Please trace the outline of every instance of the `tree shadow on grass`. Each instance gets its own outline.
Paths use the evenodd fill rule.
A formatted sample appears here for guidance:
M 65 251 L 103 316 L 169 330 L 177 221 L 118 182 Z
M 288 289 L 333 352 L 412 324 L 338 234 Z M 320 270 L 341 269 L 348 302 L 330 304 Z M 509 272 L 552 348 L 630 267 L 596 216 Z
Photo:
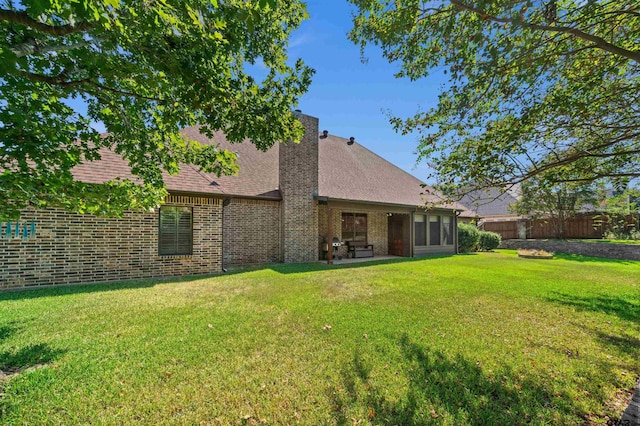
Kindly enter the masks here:
M 633 355 L 637 354 L 640 360 L 640 339 L 635 337 L 627 336 L 619 336 L 606 333 L 596 330 L 594 330 L 596 337 L 601 341 L 610 346 L 614 347 L 624 353 L 629 353 Z
M 342 270 L 355 269 L 381 265 L 416 262 L 423 261 L 429 259 L 434 259 L 450 257 L 454 255 L 432 255 L 413 258 L 406 257 L 388 258 L 376 260 L 375 258 L 355 263 L 336 263 L 329 266 L 326 262 L 306 263 L 274 264 L 267 266 L 273 271 L 282 274 L 287 274 L 334 270 Z
M 571 295 L 560 293 L 553 293 L 552 297 L 547 298 L 549 301 L 563 305 L 573 307 L 580 311 L 584 311 L 601 312 L 610 315 L 614 315 L 621 319 L 629 321 L 640 325 L 640 302 L 634 303 L 620 297 L 604 295 L 582 296 Z
M 66 351 L 51 348 L 48 344 L 38 343 L 24 346 L 16 350 L 12 349 L 0 352 L 0 423 L 4 424 L 3 419 L 11 411 L 19 408 L 15 401 L 15 394 L 13 403 L 6 403 L 5 395 L 6 386 L 7 382 L 31 371 L 45 367 L 61 355 Z
M 154 287 L 161 284 L 187 282 L 214 277 L 221 276 L 222 272 L 217 274 L 196 275 L 173 277 L 139 279 L 116 281 L 89 283 L 77 283 L 56 285 L 37 287 L 30 287 L 5 291 L 0 290 L 0 301 L 9 300 L 35 299 L 43 297 L 52 297 L 88 293 L 96 293 L 122 290 Z
M 389 397 L 383 385 L 376 381 L 375 376 L 357 350 L 352 361 L 342 373 L 343 382 L 341 387 L 330 389 L 328 393 L 333 405 L 334 421 L 341 426 L 352 423 L 349 412 L 350 408 L 366 407 L 368 420 L 372 424 L 424 425 L 448 423 L 452 424 L 505 425 L 525 424 L 543 420 L 538 418 L 538 414 L 554 412 L 566 417 L 574 413 L 570 398 L 556 394 L 529 379 L 520 376 L 506 368 L 502 371 L 491 376 L 486 375 L 476 363 L 461 356 L 450 357 L 439 351 L 435 351 L 411 341 L 405 336 L 400 339 L 399 344 L 403 358 L 402 363 L 408 383 L 402 394 Z
M 0 352 L 0 370 L 6 374 L 11 374 L 18 373 L 27 369 L 45 364 L 49 364 L 65 352 L 64 351 L 53 349 L 47 344 L 40 343 L 38 344 L 32 344 L 21 348 L 16 351 L 8 351 Z
M 24 346 L 18 349 L 11 348 L 0 352 L 0 383 L 9 376 L 13 375 L 27 369 L 37 366 L 50 363 L 66 351 L 51 348 L 48 344 L 38 343 Z M 8 339 L 20 330 L 14 321 L 10 323 L 0 326 L 0 343 Z
M 225 272 L 198 275 L 128 280 L 96 283 L 79 283 L 28 288 L 5 291 L 0 290 L 0 302 L 4 300 L 17 300 L 70 295 L 86 293 L 93 293 L 151 287 L 161 284 L 187 282 L 204 279 L 219 278 L 268 269 L 279 274 L 291 274 L 334 270 L 353 269 L 380 265 L 420 261 L 426 259 L 399 257 L 395 259 L 372 260 L 360 263 L 328 265 L 324 263 L 304 263 L 253 265 L 235 268 Z M 451 255 L 436 255 L 428 257 L 433 259 L 453 256 Z

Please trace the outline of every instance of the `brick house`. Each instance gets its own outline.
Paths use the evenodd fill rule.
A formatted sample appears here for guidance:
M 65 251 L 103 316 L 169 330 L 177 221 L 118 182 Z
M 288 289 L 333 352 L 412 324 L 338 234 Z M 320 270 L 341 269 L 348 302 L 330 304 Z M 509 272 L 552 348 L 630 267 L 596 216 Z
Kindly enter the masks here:
M 144 278 L 215 273 L 232 266 L 281 262 L 312 262 L 326 257 L 326 242 L 336 237 L 342 242 L 365 242 L 373 246 L 374 255 L 416 256 L 457 252 L 457 217 L 466 209 L 458 204 L 424 210 L 425 202 L 437 203 L 437 195 L 421 186 L 422 182 L 355 142 L 318 132 L 318 118 L 300 114 L 299 118 L 306 130 L 302 142 L 277 144 L 266 152 L 259 151 L 249 142 L 231 145 L 219 131 L 214 137 L 215 142 L 238 153 L 239 175 L 218 177 L 201 172 L 191 167 L 183 167 L 179 175 L 165 177 L 169 195 L 163 205 L 151 212 L 126 212 L 121 219 L 74 214 L 59 209 L 25 210 L 19 220 L 25 230 L 27 223 L 35 230 L 28 236 L 9 233 L 5 222 L 0 229 L 0 289 L 63 284 L 113 281 Z M 79 166 L 74 171 L 76 179 L 90 183 L 100 183 L 117 177 L 134 179 L 125 161 L 112 151 L 103 151 L 101 160 Z M 213 143 L 196 128 L 185 129 L 185 135 L 202 143 Z M 339 256 L 347 256 L 347 247 L 337 248 Z

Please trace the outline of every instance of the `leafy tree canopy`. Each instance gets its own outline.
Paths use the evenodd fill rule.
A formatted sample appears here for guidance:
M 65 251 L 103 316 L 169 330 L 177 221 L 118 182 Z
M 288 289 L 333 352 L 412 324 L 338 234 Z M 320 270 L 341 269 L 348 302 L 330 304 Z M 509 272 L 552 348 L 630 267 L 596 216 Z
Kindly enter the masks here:
M 640 187 L 635 187 L 624 181 L 619 183 L 614 189 L 611 194 L 605 193 L 599 207 L 600 213 L 596 218 L 596 222 L 605 228 L 605 238 L 624 239 L 640 239 Z
M 449 81 L 440 94 L 437 106 L 408 118 L 391 117 L 391 123 L 401 133 L 418 132 L 420 136 L 418 151 L 419 160 L 427 160 L 444 193 L 455 194 L 462 185 L 468 190 L 490 187 L 506 187 L 536 177 L 549 183 L 595 181 L 605 178 L 638 177 L 640 172 L 640 3 L 636 0 L 434 0 L 350 0 L 358 7 L 350 38 L 364 49 L 370 43 L 380 46 L 387 60 L 402 64 L 397 76 L 418 80 L 437 69 L 447 74 Z
M 303 3 L 297 0 L 102 0 L 82 1 L 60 0 L 0 0 L 0 208 L 0 216 L 13 217 L 26 205 L 56 205 L 80 212 L 118 214 L 128 208 L 147 208 L 157 205 L 165 194 L 162 172 L 177 173 L 181 164 L 194 165 L 206 172 L 229 174 L 236 173 L 235 154 L 216 147 L 190 143 L 180 135 L 179 129 L 201 123 L 203 133 L 211 136 L 213 130 L 222 129 L 232 143 L 248 138 L 260 149 L 266 150 L 276 141 L 301 139 L 303 128 L 290 112 L 298 97 L 306 91 L 313 71 L 298 60 L 293 67 L 287 65 L 287 46 L 289 34 L 307 17 Z M 100 158 L 100 149 L 112 149 L 128 161 L 139 182 L 117 180 L 103 185 L 90 185 L 74 181 L 71 171 L 75 165 Z M 263 64 L 267 71 L 264 81 L 254 81 L 247 68 L 252 64 Z M 87 112 L 78 112 L 68 105 L 73 98 L 87 105 Z M 91 125 L 96 122 L 104 122 L 108 135 L 100 135 Z

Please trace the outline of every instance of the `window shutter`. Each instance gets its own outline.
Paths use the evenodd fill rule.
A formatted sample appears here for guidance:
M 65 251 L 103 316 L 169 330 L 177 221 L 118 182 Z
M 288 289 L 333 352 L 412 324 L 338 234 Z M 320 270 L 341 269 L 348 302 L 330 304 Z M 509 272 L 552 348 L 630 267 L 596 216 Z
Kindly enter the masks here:
M 177 238 L 177 216 L 175 208 L 169 207 L 160 207 L 160 214 L 159 237 L 159 255 L 168 255 L 175 254 L 175 242 Z
M 192 213 L 192 207 L 164 206 L 160 208 L 158 248 L 159 255 L 188 255 L 192 254 L 193 240 Z
M 189 207 L 178 208 L 177 221 L 177 241 L 176 254 L 192 254 L 193 239 L 192 226 L 192 209 Z

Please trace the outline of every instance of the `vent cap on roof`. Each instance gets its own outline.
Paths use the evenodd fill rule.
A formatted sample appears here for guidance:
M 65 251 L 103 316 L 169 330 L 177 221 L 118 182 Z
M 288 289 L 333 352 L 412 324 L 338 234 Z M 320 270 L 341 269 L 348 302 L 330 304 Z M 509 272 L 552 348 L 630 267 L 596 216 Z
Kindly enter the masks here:
M 323 130 L 321 138 L 327 138 L 328 136 L 328 132 L 329 134 L 328 130 Z
M 355 139 L 352 135 L 349 139 L 350 140 L 346 143 L 349 145 L 353 145 L 355 141 Z

